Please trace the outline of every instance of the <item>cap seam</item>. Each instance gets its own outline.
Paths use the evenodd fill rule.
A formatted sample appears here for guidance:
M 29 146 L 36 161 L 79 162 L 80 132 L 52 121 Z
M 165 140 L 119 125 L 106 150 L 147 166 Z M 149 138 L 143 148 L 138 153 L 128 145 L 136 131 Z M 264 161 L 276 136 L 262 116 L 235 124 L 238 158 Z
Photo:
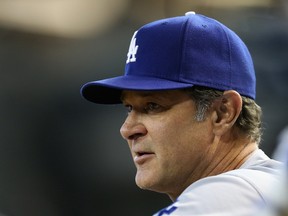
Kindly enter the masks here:
M 178 67 L 179 72 L 178 77 L 178 81 L 182 80 L 183 76 L 182 72 L 183 68 L 183 59 L 185 59 L 186 48 L 185 43 L 186 45 L 186 35 L 189 18 L 189 16 L 187 16 L 187 18 L 183 24 L 181 30 L 181 32 L 183 32 L 181 39 L 180 45 L 181 44 L 179 52 L 180 52 L 179 59 L 179 69 Z
M 229 55 L 229 84 L 231 88 L 232 86 L 232 64 L 231 49 L 231 44 L 228 36 L 227 33 L 221 24 L 220 25 L 219 23 L 220 27 L 224 33 L 226 38 L 229 50 L 228 49 Z

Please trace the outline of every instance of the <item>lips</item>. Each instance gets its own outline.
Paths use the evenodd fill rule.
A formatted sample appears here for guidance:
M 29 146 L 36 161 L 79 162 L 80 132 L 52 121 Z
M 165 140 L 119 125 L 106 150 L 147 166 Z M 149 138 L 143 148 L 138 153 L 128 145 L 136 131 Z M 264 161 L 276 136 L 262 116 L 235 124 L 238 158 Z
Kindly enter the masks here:
M 152 158 L 155 154 L 151 152 L 141 151 L 137 151 L 139 152 L 135 152 L 134 161 L 137 164 L 141 165 L 143 164 Z
M 138 156 L 142 156 L 146 154 L 152 154 L 149 152 L 136 152 L 137 157 Z

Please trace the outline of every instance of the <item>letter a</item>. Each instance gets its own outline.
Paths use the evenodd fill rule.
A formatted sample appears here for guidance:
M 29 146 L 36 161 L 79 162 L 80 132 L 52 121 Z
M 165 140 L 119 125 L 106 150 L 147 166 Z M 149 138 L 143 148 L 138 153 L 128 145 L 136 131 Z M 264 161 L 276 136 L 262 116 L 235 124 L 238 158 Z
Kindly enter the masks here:
M 127 58 L 126 63 L 135 62 L 136 62 L 136 54 L 138 49 L 138 45 L 136 45 L 136 37 L 137 31 L 136 31 L 133 36 L 130 43 L 129 50 L 127 54 Z

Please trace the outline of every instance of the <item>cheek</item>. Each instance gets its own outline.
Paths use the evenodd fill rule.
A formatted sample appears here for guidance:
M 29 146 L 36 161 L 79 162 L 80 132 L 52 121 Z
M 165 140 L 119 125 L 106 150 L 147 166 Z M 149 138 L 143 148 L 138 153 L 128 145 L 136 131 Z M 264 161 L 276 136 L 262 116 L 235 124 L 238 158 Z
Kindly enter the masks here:
M 173 153 L 173 151 L 178 150 L 179 147 L 188 143 L 193 139 L 193 122 L 183 118 L 175 118 L 169 117 L 156 122 L 152 124 L 150 129 L 151 131 L 150 135 L 154 146 L 158 148 L 165 152 L 169 152 L 169 151 Z
M 204 151 L 211 141 L 211 137 L 209 136 L 211 128 L 209 126 L 207 122 L 196 122 L 191 115 L 191 117 L 186 115 L 186 119 L 182 116 L 177 118 L 169 118 L 165 121 L 164 119 L 157 124 L 153 124 L 153 133 L 151 137 L 154 144 L 157 149 L 161 150 L 161 154 L 165 154 L 170 157 L 182 157 L 182 155 L 197 154 L 203 154 L 200 152 Z

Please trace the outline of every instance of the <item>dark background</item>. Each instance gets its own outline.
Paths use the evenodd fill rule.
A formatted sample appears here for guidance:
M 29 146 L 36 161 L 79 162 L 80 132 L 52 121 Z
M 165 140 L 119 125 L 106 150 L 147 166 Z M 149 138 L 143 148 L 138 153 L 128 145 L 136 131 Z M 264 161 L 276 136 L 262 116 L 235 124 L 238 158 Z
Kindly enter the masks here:
M 237 32 L 250 49 L 255 65 L 257 80 L 257 102 L 263 109 L 264 114 L 263 119 L 265 130 L 261 147 L 271 157 L 278 141 L 278 134 L 287 125 L 288 97 L 288 33 L 286 1 L 234 1 L 183 1 L 100 0 L 94 1 L 86 0 L 80 1 L 85 7 L 72 6 L 77 0 L 50 1 L 46 0 L 36 1 L 12 0 L 9 5 L 6 0 L 0 2 L 0 171 L 0 212 L 7 216 L 67 216 L 114 215 L 151 215 L 171 202 L 166 195 L 138 189 L 134 182 L 135 169 L 127 146 L 119 134 L 119 129 L 126 114 L 121 106 L 103 106 L 90 103 L 81 98 L 79 91 L 84 82 L 122 74 L 131 37 L 137 28 L 153 20 L 173 16 L 181 15 L 191 10 L 216 18 Z M 51 11 L 46 11 L 50 3 L 54 4 Z M 63 27 L 57 28 L 63 19 Z

